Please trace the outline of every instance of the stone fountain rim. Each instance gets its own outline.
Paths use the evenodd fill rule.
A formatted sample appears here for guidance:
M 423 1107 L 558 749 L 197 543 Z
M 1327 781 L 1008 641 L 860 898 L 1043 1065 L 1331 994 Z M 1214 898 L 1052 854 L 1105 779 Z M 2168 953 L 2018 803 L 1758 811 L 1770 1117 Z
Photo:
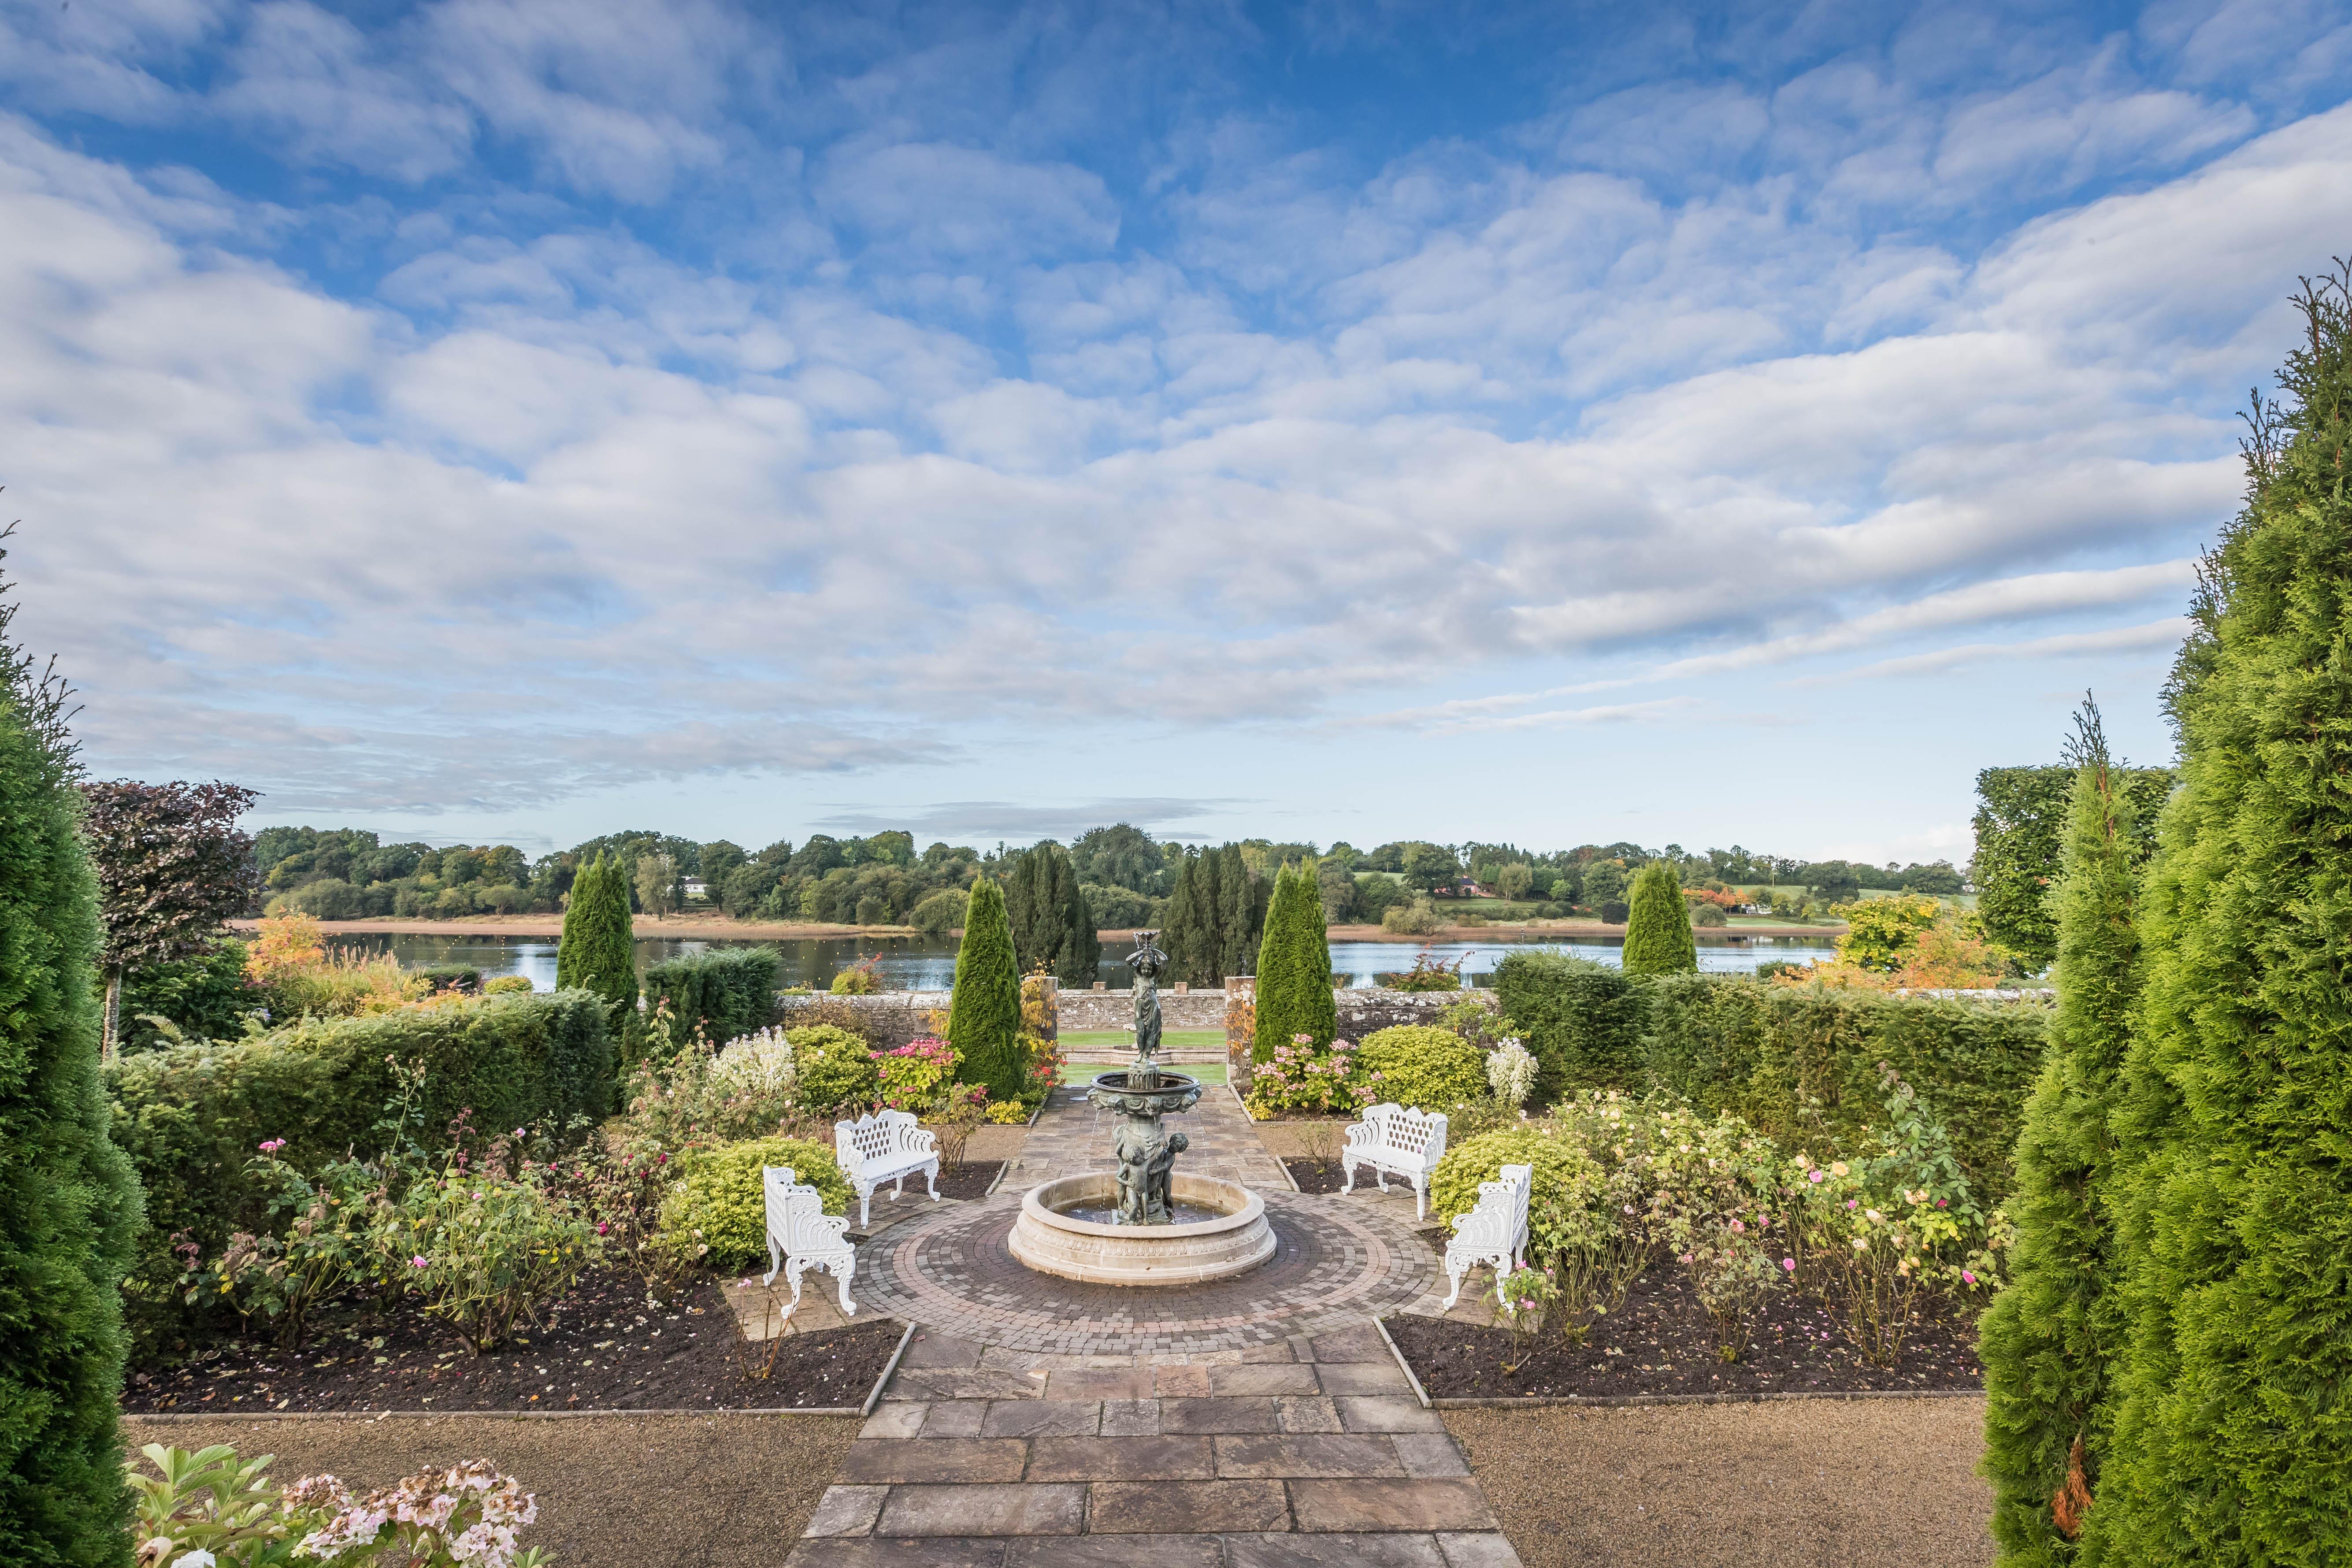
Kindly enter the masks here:
M 1217 1177 L 1177 1173 L 1171 1176 L 1171 1197 L 1195 1201 L 1225 1199 L 1228 1194 L 1240 1194 L 1242 1205 L 1214 1219 L 1159 1226 L 1122 1226 L 1076 1219 L 1050 1208 L 1044 1195 L 1051 1192 L 1074 1198 L 1118 1195 L 1116 1173 L 1102 1171 L 1076 1173 L 1043 1182 L 1024 1192 L 1022 1205 L 1024 1214 L 1038 1223 L 1070 1234 L 1132 1241 L 1146 1237 L 1179 1240 L 1208 1237 L 1241 1228 L 1261 1220 L 1266 1209 L 1263 1196 L 1240 1184 Z M 1071 1190 L 1080 1184 L 1100 1184 L 1093 1192 Z

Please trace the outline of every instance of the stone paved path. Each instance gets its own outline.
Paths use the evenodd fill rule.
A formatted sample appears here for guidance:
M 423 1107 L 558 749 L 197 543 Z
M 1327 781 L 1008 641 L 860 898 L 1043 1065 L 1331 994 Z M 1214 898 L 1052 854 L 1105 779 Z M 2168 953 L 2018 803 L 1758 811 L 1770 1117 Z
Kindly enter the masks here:
M 1292 1194 L 1230 1095 L 1197 1109 L 1186 1131 L 1211 1170 L 1269 1194 L 1269 1209 L 1290 1216 L 1288 1243 L 1314 1264 L 1284 1275 L 1281 1257 L 1241 1281 L 1168 1292 L 1090 1288 L 1128 1315 L 1076 1349 L 1042 1348 L 1037 1321 L 1066 1328 L 1070 1314 L 1111 1311 L 1112 1304 L 1061 1299 L 1064 1282 L 1022 1271 L 974 1279 L 945 1272 L 960 1259 L 968 1268 L 1021 1191 L 1052 1176 L 1100 1167 L 1108 1133 L 1085 1105 L 1057 1095 L 995 1199 L 896 1226 L 861 1250 L 857 1296 L 924 1325 L 787 1563 L 787 1568 L 1519 1568 L 1456 1442 L 1418 1399 L 1369 1316 L 1409 1302 L 1427 1306 L 1435 1261 L 1411 1226 L 1411 1204 Z M 912 1289 L 921 1265 L 934 1272 L 937 1292 Z

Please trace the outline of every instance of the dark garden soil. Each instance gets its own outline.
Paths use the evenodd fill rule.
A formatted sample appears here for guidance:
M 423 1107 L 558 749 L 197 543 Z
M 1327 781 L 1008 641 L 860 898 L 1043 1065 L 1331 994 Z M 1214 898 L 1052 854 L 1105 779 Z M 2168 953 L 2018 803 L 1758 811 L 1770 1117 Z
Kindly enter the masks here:
M 1004 1164 L 1003 1161 L 967 1161 L 952 1170 L 943 1170 L 937 1181 L 938 1191 L 942 1197 L 956 1199 L 976 1199 L 984 1195 Z M 929 1195 L 929 1187 L 919 1189 L 927 1200 Z
M 824 1331 L 787 1334 L 778 1342 L 746 1344 L 717 1284 L 704 1282 L 668 1307 L 653 1304 L 635 1274 L 600 1269 L 547 1310 L 544 1321 L 494 1352 L 471 1355 L 445 1323 L 408 1307 L 381 1316 L 360 1303 L 337 1303 L 319 1312 L 301 1352 L 283 1352 L 267 1335 L 224 1341 L 175 1368 L 133 1371 L 126 1381 L 123 1407 L 131 1413 L 379 1410 L 468 1411 L 855 1407 L 863 1405 L 905 1327 L 887 1319 Z
M 1682 1274 L 1653 1269 L 1636 1280 L 1622 1308 L 1593 1321 L 1580 1343 L 1548 1327 L 1534 1336 L 1534 1350 L 1510 1373 L 1503 1367 L 1518 1353 L 1508 1330 L 1403 1313 L 1385 1321 L 1390 1332 L 1432 1399 L 1546 1395 L 1604 1399 L 1626 1396 L 1981 1389 L 1973 1323 L 1948 1317 L 1926 1317 L 1908 1333 L 1897 1365 L 1885 1368 L 1864 1360 L 1816 1298 L 1791 1290 L 1776 1293 L 1755 1313 L 1749 1344 L 1738 1362 L 1726 1363 L 1717 1354 L 1709 1320 Z
M 1338 1161 L 1318 1162 L 1310 1158 L 1293 1156 L 1285 1158 L 1283 1162 L 1300 1193 L 1309 1194 L 1328 1194 L 1339 1193 L 1345 1182 L 1345 1173 Z

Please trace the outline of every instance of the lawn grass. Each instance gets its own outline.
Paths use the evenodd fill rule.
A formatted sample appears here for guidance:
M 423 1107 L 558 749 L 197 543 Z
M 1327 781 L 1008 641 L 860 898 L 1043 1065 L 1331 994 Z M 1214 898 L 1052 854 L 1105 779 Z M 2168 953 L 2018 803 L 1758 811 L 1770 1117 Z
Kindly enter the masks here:
M 1227 1082 L 1227 1068 L 1225 1063 L 1188 1063 L 1166 1064 L 1166 1070 L 1183 1073 L 1204 1084 L 1222 1085 Z M 1065 1063 L 1060 1081 L 1066 1085 L 1086 1085 L 1101 1073 L 1117 1069 L 1108 1063 Z
M 1065 1050 L 1078 1049 L 1098 1051 L 1108 1048 L 1132 1050 L 1133 1037 L 1130 1031 L 1123 1029 L 1062 1031 L 1057 1037 Z M 1163 1030 L 1161 1049 L 1223 1049 L 1225 1041 L 1223 1031 L 1220 1029 Z

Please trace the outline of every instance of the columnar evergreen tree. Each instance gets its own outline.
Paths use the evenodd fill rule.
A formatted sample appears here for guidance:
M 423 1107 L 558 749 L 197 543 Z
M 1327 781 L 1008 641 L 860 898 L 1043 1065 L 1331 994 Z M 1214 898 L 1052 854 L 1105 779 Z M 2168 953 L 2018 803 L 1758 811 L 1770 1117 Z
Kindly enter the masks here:
M 1196 984 L 1214 984 L 1222 956 L 1217 914 L 1217 874 L 1223 862 L 1215 850 L 1186 851 L 1171 894 L 1160 944 L 1170 956 L 1169 978 Z
M 2168 693 L 2183 750 L 2182 784 L 2165 812 L 2141 906 L 2148 972 L 2115 1118 L 2117 1250 L 2130 1341 L 2114 1391 L 2120 1403 L 2084 1534 L 2085 1559 L 2117 1568 L 2254 1564 L 2315 1568 L 2352 1561 L 2352 1166 L 2347 1143 L 2352 1065 L 2352 268 L 2304 291 L 2307 338 L 2285 366 L 2286 402 L 2254 408 L 2248 502 L 2206 562 L 2189 638 Z
M 96 884 L 79 833 L 80 806 L 60 684 L 34 675 L 30 661 L 5 637 L 14 607 L 0 602 L 0 1563 L 47 1565 L 127 1564 L 131 1554 L 117 1417 L 124 1351 L 119 1284 L 130 1264 L 142 1208 L 135 1174 L 109 1140 L 109 1105 L 100 1082 L 97 971 L 101 938 Z
M 1044 840 L 1023 855 L 1003 888 L 1007 915 L 1017 957 L 1024 972 L 1043 963 L 1066 986 L 1090 985 L 1096 977 L 1101 951 L 1097 928 L 1070 857 L 1055 841 Z
M 1268 883 L 1251 874 L 1241 847 L 1234 844 L 1220 851 L 1223 861 L 1219 880 L 1219 925 L 1221 962 L 1216 973 L 1206 984 L 1221 984 L 1223 976 L 1253 973 L 1272 890 Z
M 1626 973 L 1639 974 L 1692 972 L 1697 969 L 1696 942 L 1675 868 L 1660 860 L 1644 864 L 1633 879 L 1622 963 Z
M 618 858 L 608 860 L 601 851 L 575 879 L 566 910 L 558 952 L 558 986 L 584 988 L 604 998 L 616 1012 L 635 1007 L 638 992 L 626 872 Z
M 2055 909 L 2058 999 L 2045 1066 L 2027 1104 L 2016 1154 L 2017 1184 L 2006 1206 L 2019 1233 L 2008 1257 L 2010 1282 L 1983 1316 L 1979 1349 L 1988 1392 L 1986 1473 L 1996 1488 L 1994 1531 L 2003 1564 L 2053 1565 L 2073 1563 L 2083 1518 L 2110 1450 L 2109 1359 L 2121 1349 L 2123 1318 L 2112 1285 L 2113 1237 L 2105 1205 L 2113 1145 L 2108 1125 L 2143 976 L 2136 908 L 2139 881 L 2131 797 L 2108 752 L 2095 705 L 2086 700 L 2070 751 L 2077 771 L 2065 823 Z
M 1269 1061 L 1276 1046 L 1290 1043 L 1297 1035 L 1307 1035 L 1317 1047 L 1328 1047 L 1336 1035 L 1336 1015 L 1327 931 L 1318 890 L 1312 870 L 1283 868 L 1275 879 L 1257 962 L 1255 993 L 1255 1026 L 1252 1060 Z
M 1025 1069 L 1021 1041 L 1021 997 L 1019 972 L 1003 891 L 992 879 L 982 877 L 973 886 L 955 967 L 947 1037 L 962 1058 L 961 1079 L 986 1086 L 993 1100 L 1016 1100 L 1022 1092 Z

